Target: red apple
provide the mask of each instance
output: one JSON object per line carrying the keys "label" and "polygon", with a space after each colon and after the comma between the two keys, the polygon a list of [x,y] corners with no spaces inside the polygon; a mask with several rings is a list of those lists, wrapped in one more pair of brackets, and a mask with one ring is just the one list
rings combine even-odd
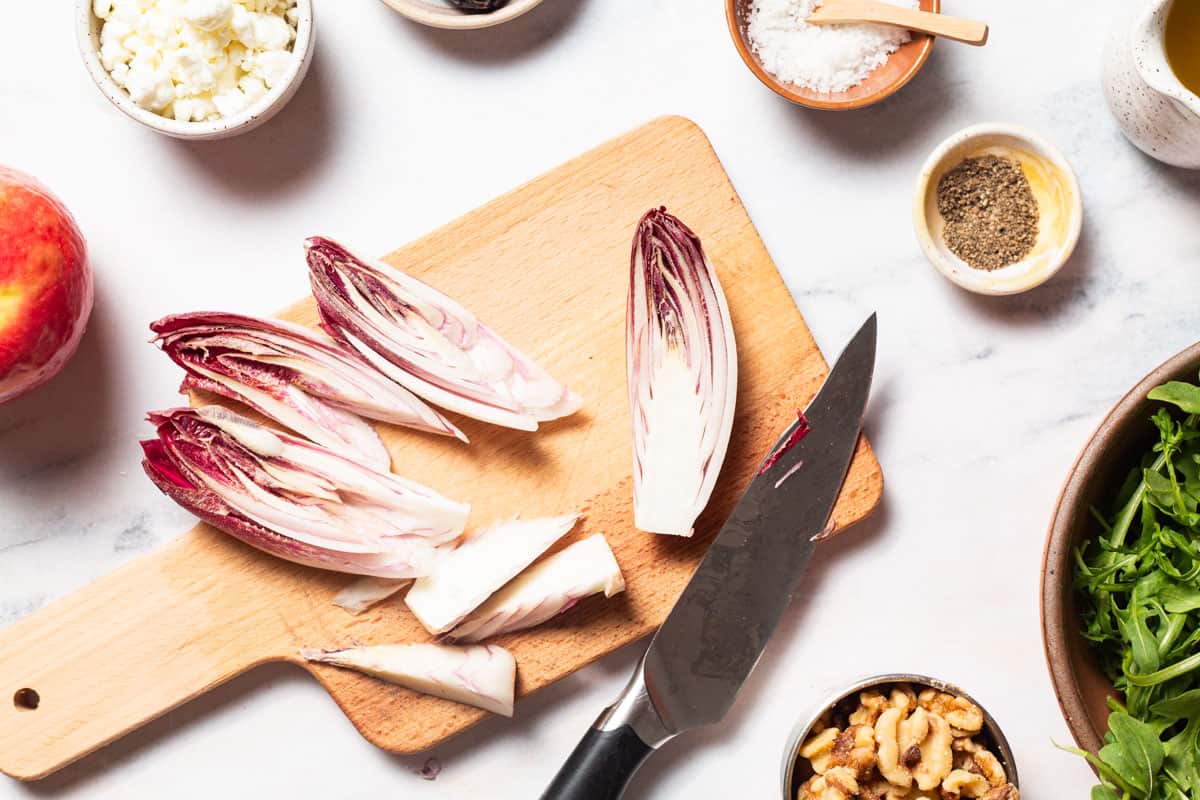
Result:
{"label": "red apple", "polygon": [[28,175],[0,166],[0,403],[6,402],[48,381],[60,371],[78,347],[93,305],[93,276],[87,261],[84,239],[68,210],[44,187]]}

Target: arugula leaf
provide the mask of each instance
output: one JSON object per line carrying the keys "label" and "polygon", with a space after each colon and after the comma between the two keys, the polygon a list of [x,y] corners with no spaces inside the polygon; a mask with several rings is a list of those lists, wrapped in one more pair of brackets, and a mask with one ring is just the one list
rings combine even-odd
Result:
{"label": "arugula leaf", "polygon": [[1200,744],[1197,739],[1200,735],[1200,717],[1192,719],[1188,726],[1178,734],[1165,743],[1166,757],[1164,764],[1164,772],[1166,779],[1172,785],[1174,793],[1166,796],[1173,797],[1191,798],[1200,792]]}
{"label": "arugula leaf", "polygon": [[1109,725],[1114,741],[1100,749],[1099,758],[1124,778],[1125,782],[1144,796],[1150,796],[1154,789],[1156,777],[1161,769],[1165,758],[1165,749],[1157,734],[1147,725],[1122,712],[1110,714]]}
{"label": "arugula leaf", "polygon": [[1123,676],[1126,682],[1135,686],[1154,686],[1176,678],[1182,677],[1190,673],[1200,670],[1200,651],[1160,670],[1147,674],[1131,674],[1127,673]]}
{"label": "arugula leaf", "polygon": [[1167,699],[1160,701],[1152,706],[1151,711],[1158,716],[1174,719],[1183,719],[1200,720],[1200,688],[1188,691]]}
{"label": "arugula leaf", "polygon": [[1159,595],[1166,610],[1172,613],[1185,613],[1200,610],[1200,588],[1190,589],[1174,584],[1163,588]]}
{"label": "arugula leaf", "polygon": [[1158,642],[1150,630],[1144,616],[1143,608],[1139,603],[1138,590],[1135,588],[1129,610],[1117,613],[1118,625],[1123,636],[1129,641],[1134,665],[1138,668],[1138,673],[1152,673],[1158,670],[1160,666]]}
{"label": "arugula leaf", "polygon": [[1144,479],[1149,497],[1154,504],[1159,509],[1169,514],[1176,511],[1176,492],[1179,486],[1168,477],[1151,470],[1145,470]]}
{"label": "arugula leaf", "polygon": [[1148,395],[1149,399],[1173,404],[1177,406],[1187,414],[1200,414],[1200,386],[1177,381],[1170,381],[1150,391]]}

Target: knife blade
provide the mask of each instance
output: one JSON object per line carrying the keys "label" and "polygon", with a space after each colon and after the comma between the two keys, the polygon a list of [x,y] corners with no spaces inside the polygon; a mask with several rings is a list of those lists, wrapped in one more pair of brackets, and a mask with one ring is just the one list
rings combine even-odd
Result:
{"label": "knife blade", "polygon": [[[783,432],[720,531],[669,615],[654,637],[622,696],[601,715],[559,772],[541,800],[616,800],[634,773],[654,749],[688,729],[719,722],[728,711],[798,588],[818,537],[825,529],[857,444],[874,369],[877,323],[873,313],[850,341],[802,417]],[[810,430],[798,439],[803,424]]]}

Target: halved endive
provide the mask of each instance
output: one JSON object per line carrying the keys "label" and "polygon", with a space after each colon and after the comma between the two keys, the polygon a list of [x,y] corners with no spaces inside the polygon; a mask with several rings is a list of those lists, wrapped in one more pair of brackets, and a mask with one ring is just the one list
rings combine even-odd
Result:
{"label": "halved endive", "polygon": [[327,331],[359,353],[390,378],[434,405],[475,419],[515,429],[536,430],[539,423],[567,416],[579,409],[582,400],[448,296],[382,262],[361,259],[336,242],[316,236],[306,242],[311,285]]}
{"label": "halved endive", "polygon": [[436,560],[436,548],[458,538],[466,524],[470,506],[450,500],[425,487],[285,433],[270,430],[224,408],[211,406],[150,413],[149,420],[156,426],[157,438],[143,441],[143,467],[150,478],[166,495],[205,521],[249,545],[292,562],[339,572],[389,578],[412,578],[428,574]]}
{"label": "halved endive", "polygon": [[183,388],[199,388],[239,401],[320,445],[357,455],[370,463],[386,467],[390,460],[382,442],[364,417],[467,440],[458,428],[416,396],[379,373],[357,355],[303,327],[280,321],[219,312],[198,312],[165,317],[150,325],[162,350],[189,374]]}
{"label": "halved endive", "polygon": [[408,644],[367,646],[336,650],[303,649],[300,655],[308,661],[328,664],[357,671],[416,691],[473,706],[508,717],[513,716],[516,672],[516,661],[509,651],[494,645],[456,646],[437,644]]}
{"label": "halved endive", "polygon": [[458,641],[475,642],[494,636],[537,626],[570,609],[584,598],[601,593],[610,598],[624,590],[625,583],[618,564],[603,535],[594,534],[535,564],[510,582],[455,627],[447,637]]}
{"label": "halved endive", "polygon": [[633,245],[627,312],[627,356],[628,390],[633,429],[635,523],[639,530],[690,537],[695,521],[708,502],[725,457],[733,421],[737,389],[737,355],[730,315],[720,283],[697,235],[663,208],[649,211],[639,223]]}

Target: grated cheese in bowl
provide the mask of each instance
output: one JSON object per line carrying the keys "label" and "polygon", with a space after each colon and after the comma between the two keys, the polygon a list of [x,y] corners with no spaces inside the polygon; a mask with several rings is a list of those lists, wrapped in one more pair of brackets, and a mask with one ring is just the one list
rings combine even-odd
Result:
{"label": "grated cheese in bowl", "polygon": [[[810,25],[805,20],[821,3],[817,0],[753,0],[747,20],[747,33],[752,48],[762,62],[765,69],[780,80],[823,93],[843,92],[859,84],[874,70],[885,63],[890,55],[911,39],[909,32],[902,28],[874,24]],[[919,0],[896,0],[893,5],[917,9]]]}

